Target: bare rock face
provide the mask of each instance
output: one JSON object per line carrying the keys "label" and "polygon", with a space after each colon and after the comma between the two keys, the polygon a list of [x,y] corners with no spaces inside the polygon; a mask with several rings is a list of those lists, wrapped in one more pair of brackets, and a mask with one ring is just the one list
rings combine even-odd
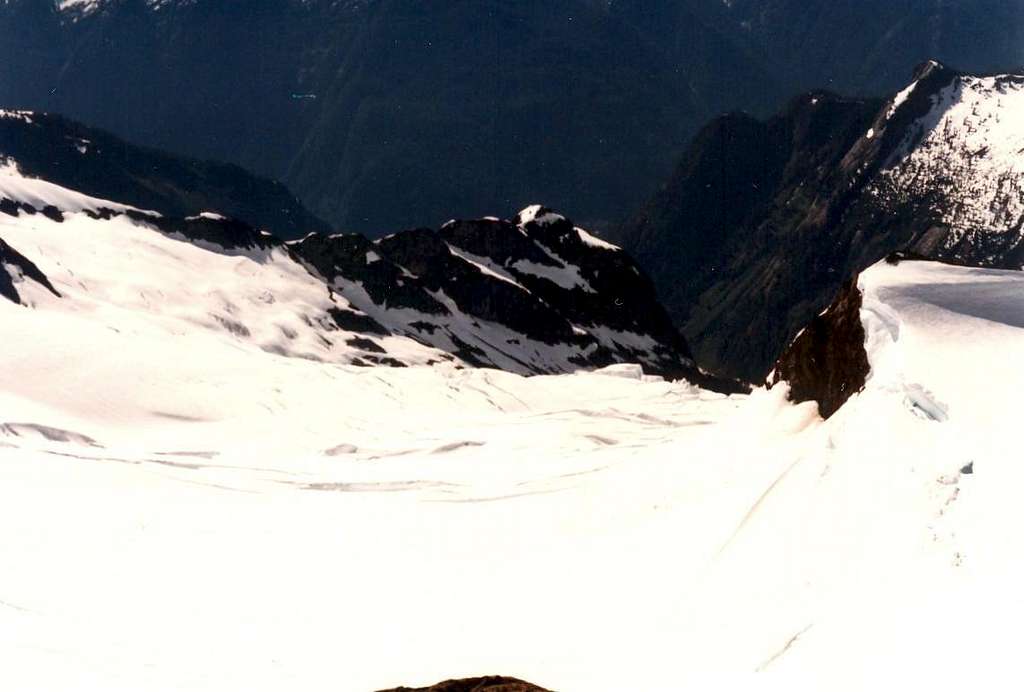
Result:
{"label": "bare rock face", "polygon": [[391,690],[385,690],[380,692],[548,692],[547,690],[514,678],[495,676],[447,681],[427,688],[412,688],[402,687]]}
{"label": "bare rock face", "polygon": [[800,333],[780,357],[770,378],[769,388],[786,381],[790,387],[789,399],[796,403],[816,401],[822,418],[830,418],[852,396],[863,389],[870,369],[864,345],[866,336],[860,317],[862,296],[856,285],[856,279],[845,284],[834,302],[825,312],[814,318],[804,331]]}

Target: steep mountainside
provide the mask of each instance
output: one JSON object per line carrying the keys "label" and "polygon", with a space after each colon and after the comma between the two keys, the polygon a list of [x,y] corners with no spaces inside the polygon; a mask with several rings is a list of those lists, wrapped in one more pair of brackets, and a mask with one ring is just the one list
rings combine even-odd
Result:
{"label": "steep mountainside", "polygon": [[741,378],[762,380],[786,342],[828,304],[846,279],[895,250],[905,249],[930,257],[968,261],[986,266],[1019,268],[1024,261],[1022,238],[1024,179],[1024,78],[1008,75],[975,78],[930,62],[920,66],[913,83],[887,101],[851,100],[818,91],[799,98],[782,114],[764,123],[735,115],[716,120],[698,136],[670,182],[623,231],[624,244],[652,274],[666,305],[689,339],[700,362]]}
{"label": "steep mountainside", "polygon": [[669,60],[641,31],[590,0],[459,0],[441,3],[422,0],[255,0],[251,2],[110,0],[59,4],[54,0],[8,0],[0,5],[0,58],[10,67],[0,75],[0,105],[58,112],[107,128],[129,140],[205,158],[231,161],[287,183],[313,210],[340,228],[378,234],[392,228],[496,212],[508,216],[535,198],[578,211],[586,221],[616,221],[632,209],[671,168],[672,159],[698,125],[716,112],[709,109],[722,89],[706,76],[709,66],[727,62],[741,73],[759,73],[715,44],[696,48],[692,63]]}
{"label": "steep mountainside", "polygon": [[282,184],[257,177],[235,166],[182,158],[154,150],[133,146],[101,130],[87,127],[59,116],[32,112],[0,111],[0,154],[15,159],[23,173],[99,198],[116,200],[136,207],[153,210],[169,216],[195,215],[203,211],[213,211],[236,218],[284,237],[300,236],[313,231],[328,231],[329,226],[306,210]]}
{"label": "steep mountainside", "polygon": [[738,31],[728,4],[712,0],[609,0],[607,4],[612,15],[622,23],[636,28],[646,40],[660,52],[666,62],[680,75],[685,75],[695,99],[712,115],[741,108],[765,115],[771,114],[791,88],[784,71],[777,70],[752,47],[747,33]]}
{"label": "steep mountainside", "polygon": [[[279,355],[360,366],[434,364],[491,367],[523,374],[561,373],[625,363],[640,363],[648,372],[733,391],[739,388],[704,375],[694,365],[687,346],[656,299],[652,283],[622,250],[597,239],[562,216],[540,206],[530,207],[513,220],[451,221],[438,230],[422,228],[390,235],[375,242],[358,235],[311,234],[287,244],[267,232],[209,210],[182,218],[94,197],[28,174],[19,159],[0,150],[0,251],[0,295],[17,303],[57,314],[109,314],[112,328],[131,331],[136,321],[173,334],[194,330],[242,342]],[[36,118],[32,113],[6,114],[0,120]],[[164,178],[150,177],[153,187],[164,187]],[[103,162],[106,149],[99,147],[93,156]]]}

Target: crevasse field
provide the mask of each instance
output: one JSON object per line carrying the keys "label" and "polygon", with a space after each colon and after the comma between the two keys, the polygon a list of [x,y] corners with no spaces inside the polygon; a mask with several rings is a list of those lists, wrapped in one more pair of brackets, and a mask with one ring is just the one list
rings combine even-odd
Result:
{"label": "crevasse field", "polygon": [[782,388],[731,398],[645,376],[632,365],[576,375],[533,377],[452,367],[362,368],[280,353],[204,319],[227,299],[255,325],[305,308],[308,286],[270,259],[219,254],[118,221],[100,222],[72,213],[62,225],[37,217],[0,217],[0,236],[34,260],[64,297],[60,299],[27,279],[16,285],[31,308],[0,299],[0,688],[11,690],[370,690],[480,674],[508,674],[561,691],[712,689],[935,689],[965,678],[976,689],[1014,685],[1022,610],[1020,399],[1024,378],[1024,274],[911,262],[874,267],[860,278],[872,374],[866,389],[826,423],[811,404],[792,406]]}

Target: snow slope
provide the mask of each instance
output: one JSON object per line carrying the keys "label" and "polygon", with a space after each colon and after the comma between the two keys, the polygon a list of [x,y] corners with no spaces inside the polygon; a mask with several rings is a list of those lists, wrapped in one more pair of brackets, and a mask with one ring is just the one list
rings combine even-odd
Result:
{"label": "snow slope", "polygon": [[[953,266],[941,263],[903,261],[897,266],[879,263],[859,277],[867,352],[872,370],[863,392],[853,397],[833,418],[807,435],[809,450],[772,494],[773,512],[760,505],[762,525],[744,540],[765,556],[754,589],[739,571],[721,570],[726,581],[715,581],[729,607],[760,612],[768,620],[787,620],[797,639],[771,667],[786,673],[819,672],[857,683],[869,680],[885,689],[906,686],[947,690],[967,684],[986,689],[1020,677],[1010,667],[1016,624],[1024,613],[1024,601],[1015,585],[1024,575],[1024,554],[1016,531],[1023,518],[1018,496],[1024,474],[1015,438],[1017,398],[1024,381],[1016,364],[1024,352],[1024,273]],[[797,513],[804,524],[792,531]],[[709,610],[724,604],[711,600]]]}
{"label": "snow slope", "polygon": [[[0,215],[0,238],[35,263],[55,287],[59,296],[30,280],[15,281],[23,303],[43,315],[49,329],[75,339],[77,348],[93,333],[104,330],[165,344],[169,353],[189,353],[194,342],[225,340],[237,347],[242,343],[280,355],[347,363],[377,352],[349,343],[362,335],[337,328],[329,314],[332,309],[349,308],[343,298],[331,298],[322,282],[311,275],[281,248],[225,249],[158,232],[133,218],[119,213],[103,220],[86,213],[104,209],[120,212],[128,208],[79,194],[42,181],[23,178],[6,169],[0,169],[0,196],[25,204],[53,204],[63,211],[61,221],[39,214],[14,216]],[[374,343],[412,364],[439,361],[448,356],[404,337],[382,336]],[[4,328],[14,332],[14,322],[8,321]],[[24,308],[15,314],[24,319]]]}
{"label": "snow slope", "polygon": [[[0,236],[38,262],[65,299],[23,281],[18,288],[35,309],[0,300],[0,358],[5,374],[0,404],[0,685],[17,690],[365,690],[487,673],[512,674],[557,690],[783,689],[946,688],[967,678],[977,688],[1015,674],[1015,628],[1021,614],[1020,468],[1014,435],[1024,341],[1023,274],[910,262],[873,268],[861,278],[872,373],[867,388],[824,424],[811,405],[791,406],[780,389],[730,398],[643,375],[625,364],[599,372],[534,377],[447,365],[365,369],[329,359],[288,315],[323,310],[325,297],[295,276],[274,249],[257,258],[214,253],[115,219],[101,223],[81,213],[64,219],[0,220]],[[187,280],[140,275],[131,261],[155,255],[195,268]],[[275,297],[218,294],[224,272],[250,274]],[[122,247],[124,258],[99,257],[105,232]],[[98,256],[72,270],[60,256]],[[245,324],[249,334],[221,327],[216,317]],[[430,349],[408,342],[412,357],[430,358]]]}

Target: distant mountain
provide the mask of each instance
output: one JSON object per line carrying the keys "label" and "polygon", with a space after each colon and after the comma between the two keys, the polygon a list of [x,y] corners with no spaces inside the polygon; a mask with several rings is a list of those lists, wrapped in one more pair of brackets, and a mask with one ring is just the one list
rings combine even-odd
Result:
{"label": "distant mountain", "polygon": [[[66,144],[91,163],[52,167],[54,178],[40,177],[41,159],[23,167],[16,138],[0,138],[0,295],[22,305],[54,311],[105,309],[121,311],[130,319],[162,324],[164,329],[220,335],[282,355],[357,366],[447,364],[453,367],[488,367],[523,374],[554,374],[621,364],[641,364],[646,372],[726,391],[740,391],[737,385],[707,376],[695,366],[686,344],[657,300],[652,282],[621,249],[603,242],[549,209],[533,205],[508,222],[493,218],[449,222],[438,230],[418,228],[372,241],[363,236],[312,232],[287,244],[266,231],[224,215],[218,205],[186,216],[177,213],[182,170],[174,166],[145,167],[144,186],[134,176],[133,150],[106,139],[86,140],[65,122],[28,112],[0,112],[0,130],[32,131],[31,151],[62,151]],[[207,179],[189,178],[190,199],[219,199],[195,189]],[[148,193],[163,204],[163,213],[135,204]],[[111,173],[97,184],[85,172],[100,169],[108,161]],[[73,169],[89,190],[67,187]],[[92,194],[100,188],[112,193],[117,202]]]}
{"label": "distant mountain", "polygon": [[0,57],[8,67],[0,77],[0,105],[57,112],[106,128],[132,141],[204,158],[230,161],[287,183],[317,213],[339,228],[378,234],[393,228],[496,212],[507,216],[536,198],[579,211],[584,220],[605,223],[624,217],[671,168],[672,160],[695,129],[715,113],[722,90],[708,71],[719,62],[718,45],[695,46],[694,64],[667,59],[663,49],[603,4],[580,0],[457,0],[441,3],[424,0],[253,0],[249,2],[109,0],[76,3],[8,0],[0,6]]}
{"label": "distant mountain", "polygon": [[712,369],[751,381],[763,378],[782,349],[802,327],[829,304],[845,280],[896,250],[998,268],[1020,268],[1024,262],[1024,129],[1024,76],[970,76],[930,61],[920,66],[912,83],[887,100],[846,99],[823,91],[801,96],[777,117],[762,122],[739,114],[714,120],[696,139],[671,180],[622,231],[624,245],[652,275],[664,302],[692,345],[698,361]]}
{"label": "distant mountain", "polygon": [[607,4],[612,15],[621,22],[635,28],[659,53],[672,70],[690,85],[690,92],[704,110],[714,115],[740,109],[763,115],[770,115],[794,87],[785,66],[766,60],[760,47],[752,41],[749,32],[742,30],[730,5],[718,0],[610,0]]}
{"label": "distant mountain", "polygon": [[23,173],[99,198],[118,200],[126,204],[172,216],[190,216],[205,211],[217,212],[287,237],[330,230],[328,224],[311,214],[282,184],[255,176],[236,166],[189,159],[146,148],[133,146],[104,131],[88,127],[59,116],[32,112],[0,111],[0,154],[14,159]]}

